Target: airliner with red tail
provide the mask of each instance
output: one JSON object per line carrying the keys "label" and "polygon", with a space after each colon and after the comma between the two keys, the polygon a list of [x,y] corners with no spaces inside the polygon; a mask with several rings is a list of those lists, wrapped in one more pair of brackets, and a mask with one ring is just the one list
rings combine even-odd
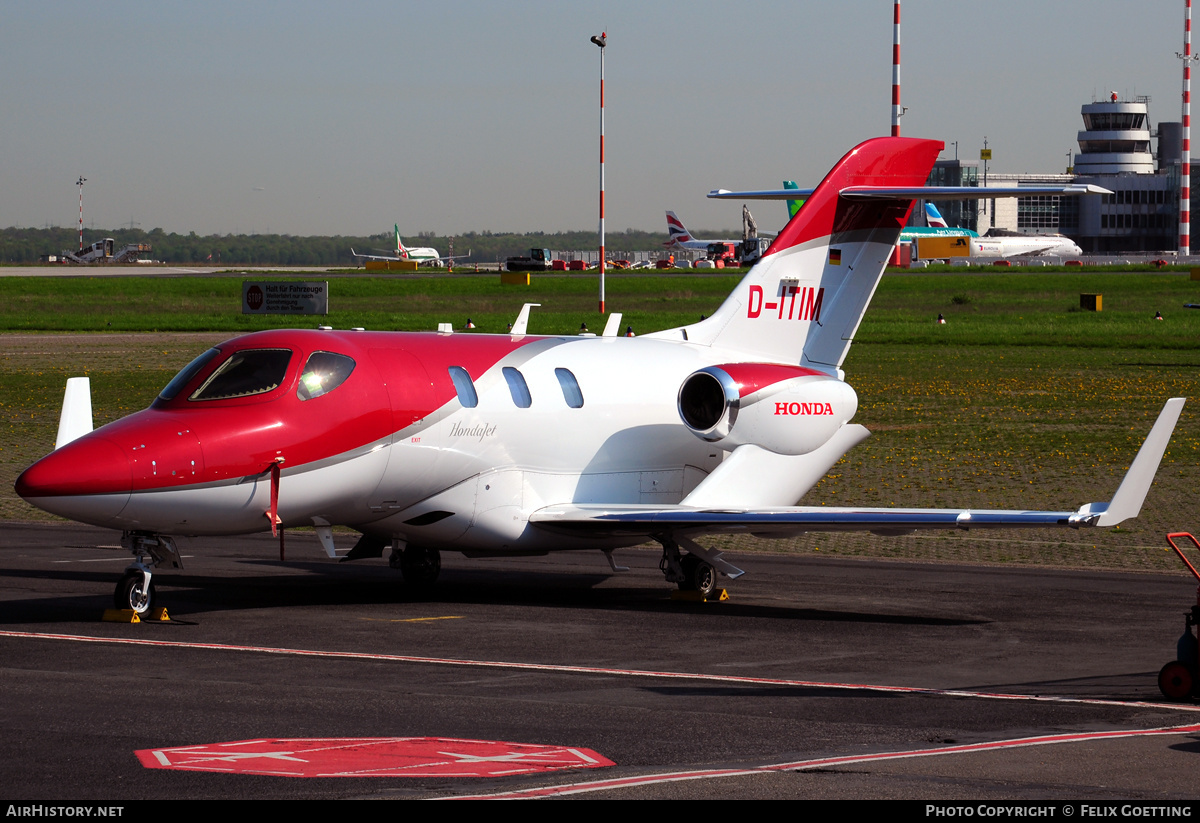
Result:
{"label": "airliner with red tail", "polygon": [[862,143],[840,160],[712,317],[693,324],[639,336],[561,337],[527,335],[525,312],[508,335],[310,330],[266,331],[235,338],[200,355],[171,381],[149,408],[91,432],[90,398],[68,387],[57,449],[21,474],[15,490],[33,505],[74,520],[121,530],[135,560],[117,587],[118,605],[144,612],[154,598],[154,566],[179,560],[175,536],[219,536],[312,525],[330,557],[335,557],[332,526],[349,526],[363,534],[348,558],[389,556],[414,586],[433,583],[445,550],[476,556],[535,555],[562,550],[601,550],[616,571],[612,551],[653,539],[662,545],[666,580],[706,595],[739,570],[697,540],[713,532],[778,535],[856,530],[896,535],[922,529],[1109,527],[1138,514],[1185,401],[1170,399],[1112,499],[1067,511],[815,507],[795,505],[849,449],[869,435],[854,419],[858,397],[841,370],[856,331],[942,143],[908,138],[879,138]]}

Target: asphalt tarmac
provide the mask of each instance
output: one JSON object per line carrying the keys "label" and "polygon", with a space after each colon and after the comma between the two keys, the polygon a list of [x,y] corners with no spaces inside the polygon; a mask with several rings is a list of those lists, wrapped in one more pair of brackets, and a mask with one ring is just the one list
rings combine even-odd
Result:
{"label": "asphalt tarmac", "polygon": [[[475,560],[445,554],[441,581],[431,595],[414,594],[380,559],[341,564],[324,559],[313,534],[288,534],[286,564],[271,537],[181,540],[186,568],[156,574],[159,599],[173,617],[169,623],[100,623],[126,559],[114,532],[73,525],[4,523],[0,549],[0,795],[4,801],[122,802],[141,799],[442,798],[489,795],[600,798],[884,798],[934,800],[1162,801],[1197,797],[1200,715],[1197,705],[1165,704],[1157,689],[1157,671],[1170,660],[1197,588],[1190,577],[895,563],[759,554],[730,557],[747,575],[729,583],[730,600],[708,604],[673,601],[650,550],[617,552],[630,572],[613,573],[600,553],[565,553],[543,558]],[[486,776],[301,777],[145,768],[135,752],[273,738],[433,738],[544,745],[595,752],[615,764],[601,768]]]}

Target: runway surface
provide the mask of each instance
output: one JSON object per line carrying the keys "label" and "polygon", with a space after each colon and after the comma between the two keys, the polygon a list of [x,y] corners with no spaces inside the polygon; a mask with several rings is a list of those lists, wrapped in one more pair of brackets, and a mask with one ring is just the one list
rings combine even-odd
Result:
{"label": "runway surface", "polygon": [[[284,564],[271,537],[181,540],[186,568],[156,574],[159,596],[174,620],[133,625],[98,622],[127,559],[115,533],[81,526],[5,523],[0,548],[0,793],[10,800],[118,801],[151,798],[444,798],[487,795],[604,798],[849,798],[1083,800],[1195,798],[1200,731],[1197,706],[1164,704],[1156,686],[1157,671],[1171,658],[1196,586],[1188,577],[870,562],[759,554],[731,558],[749,573],[729,585],[731,601],[705,604],[672,601],[650,550],[617,552],[630,571],[615,575],[598,552],[485,562],[446,554],[441,582],[432,596],[416,596],[382,560],[338,564],[323,559],[314,535],[289,534]],[[487,777],[300,777],[144,768],[135,752],[273,738],[433,738],[541,745],[594,752],[616,764],[599,768]]]}
{"label": "runway surface", "polygon": [[[0,277],[61,277],[82,276],[95,277],[146,276],[167,277],[178,276],[221,275],[244,273],[242,269],[236,267],[173,265],[154,263],[155,264],[87,266],[70,265],[52,266],[41,265],[9,266],[0,267]],[[298,267],[286,266],[244,269],[245,273],[269,273],[297,274],[305,272],[325,272],[335,267],[311,266]]]}

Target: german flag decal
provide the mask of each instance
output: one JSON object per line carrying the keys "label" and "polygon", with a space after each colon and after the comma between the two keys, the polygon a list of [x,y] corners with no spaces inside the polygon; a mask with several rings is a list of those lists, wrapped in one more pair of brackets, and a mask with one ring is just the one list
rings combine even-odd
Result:
{"label": "german flag decal", "polygon": [[829,254],[829,265],[841,265],[841,253],[840,249],[831,248]]}

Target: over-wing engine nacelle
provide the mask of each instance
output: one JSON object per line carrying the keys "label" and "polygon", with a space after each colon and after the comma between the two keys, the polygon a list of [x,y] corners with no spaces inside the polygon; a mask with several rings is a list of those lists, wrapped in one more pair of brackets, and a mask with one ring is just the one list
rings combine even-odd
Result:
{"label": "over-wing engine nacelle", "polygon": [[857,395],[849,385],[826,374],[802,367],[774,364],[744,363],[706,367],[695,372],[683,381],[678,394],[678,410],[685,425],[697,436],[730,451],[744,444],[753,444],[778,454],[797,455],[808,453],[828,441],[839,428],[853,417],[857,409]]}

